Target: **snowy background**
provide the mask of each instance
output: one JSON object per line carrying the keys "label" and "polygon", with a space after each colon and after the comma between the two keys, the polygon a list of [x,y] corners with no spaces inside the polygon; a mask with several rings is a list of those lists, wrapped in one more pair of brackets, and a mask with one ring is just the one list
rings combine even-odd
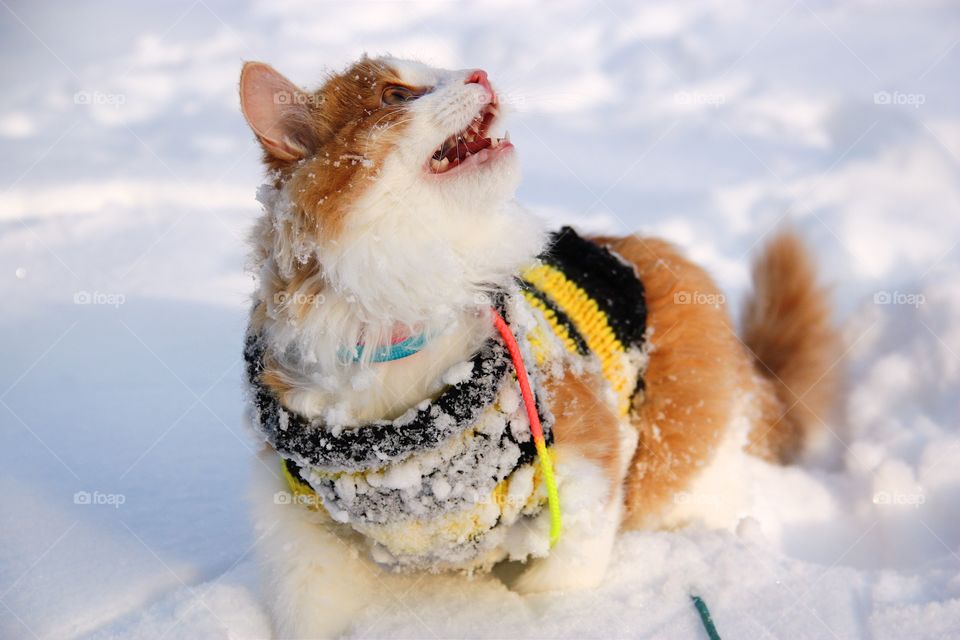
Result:
{"label": "snowy background", "polygon": [[844,419],[831,423],[830,452],[816,467],[782,469],[751,462],[750,508],[736,529],[625,535],[605,586],[596,592],[523,599],[488,581],[431,584],[370,605],[351,633],[358,637],[704,637],[686,594],[703,595],[723,637],[960,637],[960,419],[960,8],[951,0],[770,1],[398,2],[12,2],[0,2],[0,302],[0,638],[243,638],[269,635],[256,584],[243,496],[254,444],[241,426],[241,339],[252,280],[245,272],[245,234],[258,213],[259,153],[238,112],[236,85],[242,60],[267,60],[299,83],[312,85],[365,51],[415,57],[442,67],[484,67],[514,110],[510,130],[526,171],[520,198],[554,221],[617,232],[640,230],[674,239],[717,276],[735,310],[747,285],[747,256],[764,236],[788,218],[805,233],[820,259],[848,339],[849,390]]}

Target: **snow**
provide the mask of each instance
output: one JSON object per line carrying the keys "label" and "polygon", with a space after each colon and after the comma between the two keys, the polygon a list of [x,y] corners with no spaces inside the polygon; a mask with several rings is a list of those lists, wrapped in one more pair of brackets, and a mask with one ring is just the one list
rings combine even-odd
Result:
{"label": "snow", "polygon": [[349,637],[704,637],[688,594],[703,596],[723,637],[817,637],[940,638],[960,635],[960,393],[960,131],[956,5],[950,2],[774,1],[487,3],[464,23],[461,8],[433,2],[377,3],[236,2],[64,3],[15,4],[0,10],[6,89],[0,97],[0,294],[4,343],[0,367],[0,638],[262,638],[269,635],[251,555],[253,533],[245,515],[245,485],[257,440],[242,426],[242,343],[252,279],[244,269],[262,169],[235,100],[240,60],[261,58],[306,84],[368,50],[420,58],[443,67],[485,67],[514,112],[509,126],[526,174],[519,198],[555,223],[622,234],[635,229],[670,237],[713,272],[735,310],[748,284],[747,254],[787,218],[808,237],[833,285],[833,302],[847,334],[848,398],[842,415],[828,422],[820,453],[811,465],[783,469],[752,460],[742,467],[747,489],[737,505],[721,492],[688,496],[714,506],[725,527],[624,535],[603,585],[592,592],[520,597],[490,578],[426,580],[366,608]]}
{"label": "snow", "polygon": [[473,373],[473,363],[470,361],[464,361],[453,366],[446,371],[442,377],[442,381],[444,385],[457,385],[469,380]]}

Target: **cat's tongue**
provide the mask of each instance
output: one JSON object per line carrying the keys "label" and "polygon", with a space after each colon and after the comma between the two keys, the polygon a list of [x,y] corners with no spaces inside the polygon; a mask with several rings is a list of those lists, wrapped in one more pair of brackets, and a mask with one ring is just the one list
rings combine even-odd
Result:
{"label": "cat's tongue", "polygon": [[471,141],[467,141],[462,138],[459,138],[456,145],[448,150],[444,157],[451,161],[458,159],[465,159],[468,154],[472,154],[491,146],[492,142],[490,138],[478,138]]}

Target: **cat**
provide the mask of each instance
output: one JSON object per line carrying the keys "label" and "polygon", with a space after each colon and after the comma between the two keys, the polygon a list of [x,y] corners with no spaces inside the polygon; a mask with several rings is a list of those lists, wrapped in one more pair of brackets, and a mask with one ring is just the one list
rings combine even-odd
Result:
{"label": "cat", "polygon": [[[520,180],[518,152],[502,128],[503,105],[484,70],[441,70],[414,61],[364,57],[314,90],[302,90],[265,63],[247,62],[239,80],[242,111],[261,147],[268,180],[257,195],[265,209],[251,236],[257,281],[246,348],[253,428],[266,442],[256,462],[251,494],[257,553],[276,634],[280,637],[329,637],[347,630],[360,608],[418,574],[443,571],[486,572],[508,560],[524,563],[509,585],[520,593],[589,588],[602,580],[618,530],[680,526],[701,516],[696,500],[678,500],[706,484],[720,492],[739,455],[755,455],[779,464],[797,460],[836,400],[838,336],[809,254],[793,232],[781,232],[768,242],[754,266],[754,287],[738,338],[718,288],[706,273],[666,241],[638,236],[584,238],[569,228],[552,232],[513,199]],[[524,363],[532,382],[530,399],[518,387]],[[542,419],[546,454],[529,432]],[[517,338],[519,364],[504,347],[509,333]]]}

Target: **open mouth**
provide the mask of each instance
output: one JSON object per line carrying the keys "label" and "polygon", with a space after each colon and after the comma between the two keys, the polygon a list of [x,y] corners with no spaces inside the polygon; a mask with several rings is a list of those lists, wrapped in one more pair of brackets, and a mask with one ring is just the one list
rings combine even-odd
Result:
{"label": "open mouth", "polygon": [[485,160],[489,153],[482,153],[487,149],[496,149],[509,144],[509,134],[504,134],[504,138],[492,138],[487,136],[490,126],[499,113],[495,104],[487,104],[468,125],[465,129],[448,137],[443,143],[436,148],[429,161],[429,172],[438,174],[448,172],[458,167],[471,157],[476,156],[479,161]]}

